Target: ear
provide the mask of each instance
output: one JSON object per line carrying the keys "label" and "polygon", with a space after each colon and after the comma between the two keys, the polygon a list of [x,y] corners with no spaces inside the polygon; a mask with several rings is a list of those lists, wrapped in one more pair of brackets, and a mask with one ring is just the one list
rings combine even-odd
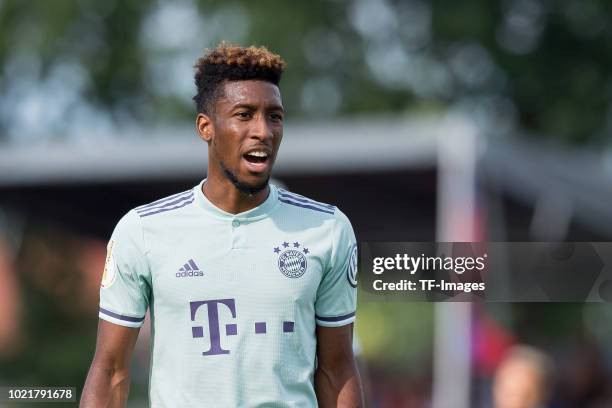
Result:
{"label": "ear", "polygon": [[207,115],[203,113],[199,113],[196,118],[196,128],[201,139],[208,143],[210,143],[214,135],[214,131],[213,124],[211,118]]}

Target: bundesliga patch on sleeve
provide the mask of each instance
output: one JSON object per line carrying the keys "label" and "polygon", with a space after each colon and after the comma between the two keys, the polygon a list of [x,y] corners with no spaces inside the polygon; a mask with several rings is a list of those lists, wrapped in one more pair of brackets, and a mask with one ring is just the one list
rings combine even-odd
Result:
{"label": "bundesliga patch on sleeve", "polygon": [[114,241],[110,240],[107,246],[107,253],[101,285],[102,288],[107,288],[111,286],[114,282],[116,277],[116,268],[113,255],[113,251]]}
{"label": "bundesliga patch on sleeve", "polygon": [[347,270],[347,277],[349,282],[352,287],[356,287],[358,282],[357,283],[358,263],[358,255],[357,244],[354,244],[351,253],[349,261],[349,266]]}

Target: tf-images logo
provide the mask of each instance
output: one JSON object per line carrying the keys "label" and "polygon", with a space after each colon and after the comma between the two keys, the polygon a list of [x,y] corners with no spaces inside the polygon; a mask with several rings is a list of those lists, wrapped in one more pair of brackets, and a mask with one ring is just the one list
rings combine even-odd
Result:
{"label": "tf-images logo", "polygon": [[180,278],[182,277],[186,277],[203,276],[204,274],[202,270],[196,265],[192,258],[190,259],[177,271],[175,276]]}
{"label": "tf-images logo", "polygon": [[279,255],[278,264],[279,269],[286,277],[293,278],[299,278],[306,272],[307,266],[307,260],[305,255],[309,253],[308,248],[304,247],[303,248],[299,242],[294,242],[291,244],[287,242],[283,242],[282,244],[274,248],[274,253]]}

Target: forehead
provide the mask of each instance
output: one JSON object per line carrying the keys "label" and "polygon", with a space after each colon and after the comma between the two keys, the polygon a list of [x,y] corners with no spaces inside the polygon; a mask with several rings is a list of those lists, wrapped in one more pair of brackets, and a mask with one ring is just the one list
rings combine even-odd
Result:
{"label": "forehead", "polygon": [[243,80],[239,81],[227,81],[221,84],[222,88],[217,103],[231,106],[242,104],[254,105],[268,107],[282,107],[282,102],[279,88],[270,82],[258,80]]}

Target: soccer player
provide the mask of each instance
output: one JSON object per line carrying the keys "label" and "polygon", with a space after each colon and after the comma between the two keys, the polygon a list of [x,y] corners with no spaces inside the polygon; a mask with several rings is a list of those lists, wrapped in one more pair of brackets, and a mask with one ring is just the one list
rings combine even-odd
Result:
{"label": "soccer player", "polygon": [[120,220],[111,237],[100,292],[99,326],[96,351],[83,391],[81,407],[124,406],[128,396],[130,356],[146,311],[150,311],[153,336],[149,393],[151,407],[354,407],[362,405],[361,386],[351,347],[352,329],[355,316],[357,251],[354,233],[346,216],[335,207],[278,188],[268,182],[282,137],[284,115],[279,84],[285,61],[264,48],[221,45],[196,62],[196,129],[208,146],[208,177],[192,189],[132,209]]}

